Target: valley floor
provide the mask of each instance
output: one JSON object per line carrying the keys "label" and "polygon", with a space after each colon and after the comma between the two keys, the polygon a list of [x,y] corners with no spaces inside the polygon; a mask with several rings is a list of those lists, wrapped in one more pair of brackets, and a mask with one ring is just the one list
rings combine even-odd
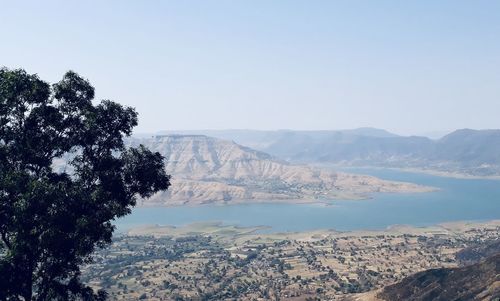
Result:
{"label": "valley floor", "polygon": [[455,253],[468,246],[500,238],[500,220],[485,223],[452,223],[422,228],[398,226],[382,231],[355,231],[351,232],[319,231],[296,233],[258,234],[259,228],[241,228],[214,223],[196,224],[180,228],[168,227],[150,227],[133,230],[127,235],[118,237],[110,248],[102,251],[96,256],[95,263],[85,268],[84,279],[95,287],[107,289],[111,300],[313,300],[338,300],[364,292],[372,291],[396,282],[413,273],[435,267],[453,267],[459,265]]}

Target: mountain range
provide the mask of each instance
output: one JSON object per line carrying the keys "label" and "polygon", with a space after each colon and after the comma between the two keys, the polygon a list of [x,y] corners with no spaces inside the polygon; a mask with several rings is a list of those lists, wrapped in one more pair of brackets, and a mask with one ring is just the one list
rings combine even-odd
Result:
{"label": "mountain range", "polygon": [[457,130],[437,140],[418,136],[400,136],[380,129],[366,128],[359,129],[332,131],[295,131],[291,130],[269,131],[241,130],[184,131],[176,132],[181,134],[197,133],[234,141],[242,145],[248,146],[293,163],[306,164],[326,164],[346,166],[368,166],[402,168],[412,168],[454,173],[477,176],[500,176],[500,130],[477,130],[465,129]]}
{"label": "mountain range", "polygon": [[408,183],[385,181],[374,177],[329,171],[304,165],[291,164],[266,153],[243,146],[231,141],[200,135],[161,135],[148,138],[133,138],[128,141],[130,145],[143,144],[153,151],[161,153],[166,159],[166,171],[173,176],[171,189],[148,199],[144,205],[161,205],[219,203],[233,203],[245,201],[298,201],[302,202],[335,199],[356,199],[365,198],[372,192],[420,192],[432,190],[430,188]]}

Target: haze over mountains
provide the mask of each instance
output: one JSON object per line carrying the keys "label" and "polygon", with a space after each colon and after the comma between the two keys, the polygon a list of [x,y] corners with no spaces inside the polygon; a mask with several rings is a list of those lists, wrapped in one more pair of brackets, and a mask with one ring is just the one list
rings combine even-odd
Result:
{"label": "haze over mountains", "polygon": [[354,175],[328,171],[303,165],[294,165],[263,152],[242,146],[234,142],[201,135],[166,135],[149,138],[135,138],[130,141],[131,145],[143,144],[153,151],[157,151],[166,157],[166,169],[168,173],[173,175],[172,187],[164,193],[155,196],[147,201],[149,205],[161,205],[215,203],[232,203],[251,200],[258,201],[306,201],[326,199],[353,199],[366,198],[368,193],[379,192],[421,192],[431,190],[429,188],[407,183],[384,181],[370,176]]}
{"label": "haze over mountains", "polygon": [[269,131],[239,130],[209,130],[168,132],[170,133],[189,134],[196,133],[235,141],[240,144],[260,150],[282,159],[295,163],[331,164],[346,166],[368,166],[406,168],[413,168],[478,176],[487,176],[500,175],[500,130],[475,130],[467,129],[457,130],[437,140],[416,136],[400,136],[383,130],[370,128],[333,131],[295,131],[291,130]]}

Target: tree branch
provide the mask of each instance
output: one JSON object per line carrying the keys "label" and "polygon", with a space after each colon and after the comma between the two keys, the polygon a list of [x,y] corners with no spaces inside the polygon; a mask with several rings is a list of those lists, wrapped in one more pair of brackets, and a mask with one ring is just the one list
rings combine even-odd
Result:
{"label": "tree branch", "polygon": [[1,232],[1,237],[2,241],[6,247],[10,250],[12,249],[12,246],[8,239],[6,234],[5,232]]}

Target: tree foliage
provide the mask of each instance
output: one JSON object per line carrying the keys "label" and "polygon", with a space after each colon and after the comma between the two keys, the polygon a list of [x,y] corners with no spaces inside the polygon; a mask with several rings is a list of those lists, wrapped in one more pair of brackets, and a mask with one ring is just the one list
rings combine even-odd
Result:
{"label": "tree foliage", "polygon": [[126,149],[123,138],[129,135],[138,122],[135,110],[108,100],[93,105],[94,89],[88,81],[71,71],[67,72],[61,81],[52,86],[23,70],[10,70],[2,67],[0,74],[0,300],[105,300],[105,292],[96,293],[80,281],[80,266],[91,261],[92,252],[110,243],[114,228],[112,222],[117,218],[129,214],[138,197],[146,198],[158,191],[168,189],[170,177],[165,173],[163,158],[160,154],[151,152],[143,146]]}

